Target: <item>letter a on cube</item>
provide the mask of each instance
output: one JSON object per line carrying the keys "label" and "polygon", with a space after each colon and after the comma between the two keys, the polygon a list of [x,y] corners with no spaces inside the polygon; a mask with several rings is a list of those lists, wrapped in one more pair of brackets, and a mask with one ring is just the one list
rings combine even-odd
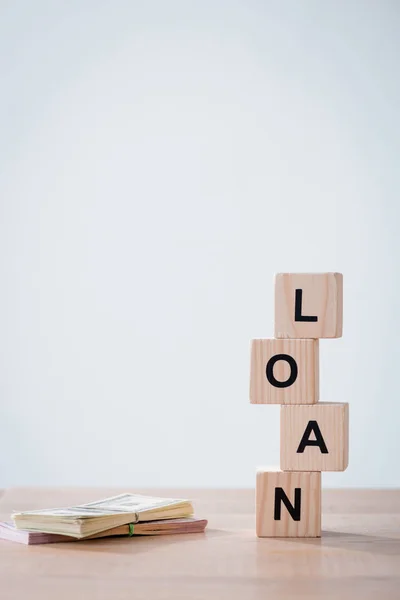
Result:
{"label": "letter a on cube", "polygon": [[280,466],[285,471],[344,471],[348,465],[349,431],[349,403],[319,403],[311,406],[281,406],[281,439]]}
{"label": "letter a on cube", "polygon": [[275,276],[275,338],[338,338],[342,336],[343,307],[343,277],[341,273],[280,273]]}
{"label": "letter a on cube", "polygon": [[263,468],[258,470],[256,482],[256,532],[258,537],[320,537],[321,533],[321,472],[284,472],[277,469]]}

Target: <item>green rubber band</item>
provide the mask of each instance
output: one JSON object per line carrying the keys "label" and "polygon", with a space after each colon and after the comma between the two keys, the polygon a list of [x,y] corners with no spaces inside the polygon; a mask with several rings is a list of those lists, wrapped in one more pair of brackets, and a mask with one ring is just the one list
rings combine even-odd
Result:
{"label": "green rubber band", "polygon": [[129,523],[129,537],[133,536],[134,534],[134,525],[133,523]]}

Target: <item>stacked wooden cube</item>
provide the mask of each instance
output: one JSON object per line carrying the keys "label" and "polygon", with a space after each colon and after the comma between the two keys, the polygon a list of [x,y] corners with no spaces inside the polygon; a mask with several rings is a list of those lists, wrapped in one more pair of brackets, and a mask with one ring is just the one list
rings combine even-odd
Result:
{"label": "stacked wooden cube", "polygon": [[275,276],[275,338],[252,340],[250,399],[252,404],[281,404],[280,468],[273,469],[267,468],[258,469],[256,483],[256,532],[259,537],[321,537],[321,471],[344,471],[348,464],[349,413],[347,403],[319,402],[319,338],[338,338],[342,336],[343,294],[343,276],[339,273],[304,274],[280,273]]}

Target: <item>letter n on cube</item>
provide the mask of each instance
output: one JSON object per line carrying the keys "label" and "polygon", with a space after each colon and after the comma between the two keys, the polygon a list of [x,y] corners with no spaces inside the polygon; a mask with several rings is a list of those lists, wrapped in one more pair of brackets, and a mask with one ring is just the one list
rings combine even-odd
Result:
{"label": "letter n on cube", "polygon": [[256,488],[256,532],[258,537],[320,537],[321,533],[321,472],[284,472],[276,468],[262,468],[257,471]]}

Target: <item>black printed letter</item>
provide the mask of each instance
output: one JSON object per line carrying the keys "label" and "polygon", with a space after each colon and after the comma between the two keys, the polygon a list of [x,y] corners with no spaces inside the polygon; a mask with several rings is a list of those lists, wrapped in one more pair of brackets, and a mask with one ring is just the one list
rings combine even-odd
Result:
{"label": "black printed letter", "polygon": [[288,498],[282,488],[275,488],[274,520],[281,520],[281,502],[283,502],[291,516],[294,521],[300,521],[301,511],[301,488],[295,488],[295,496],[294,505],[291,504]]}
{"label": "black printed letter", "polygon": [[302,294],[303,290],[301,289],[296,289],[295,292],[295,321],[300,322],[317,322],[319,317],[315,316],[306,316],[302,315]]}
{"label": "black printed letter", "polygon": [[[319,427],[317,421],[309,421],[306,428],[296,453],[303,453],[306,446],[319,446],[321,453],[326,454],[328,453],[328,450],[322,435]],[[313,430],[316,438],[315,440],[310,440],[309,437]]]}
{"label": "black printed letter", "polygon": [[[278,388],[283,388],[288,387],[296,381],[298,373],[298,369],[297,364],[293,357],[289,355],[285,354],[278,354],[270,358],[266,366],[266,376],[270,384]],[[289,365],[291,370],[289,378],[285,381],[282,382],[277,380],[274,376],[273,372],[273,368],[275,364],[278,360],[283,360],[287,361]]]}

